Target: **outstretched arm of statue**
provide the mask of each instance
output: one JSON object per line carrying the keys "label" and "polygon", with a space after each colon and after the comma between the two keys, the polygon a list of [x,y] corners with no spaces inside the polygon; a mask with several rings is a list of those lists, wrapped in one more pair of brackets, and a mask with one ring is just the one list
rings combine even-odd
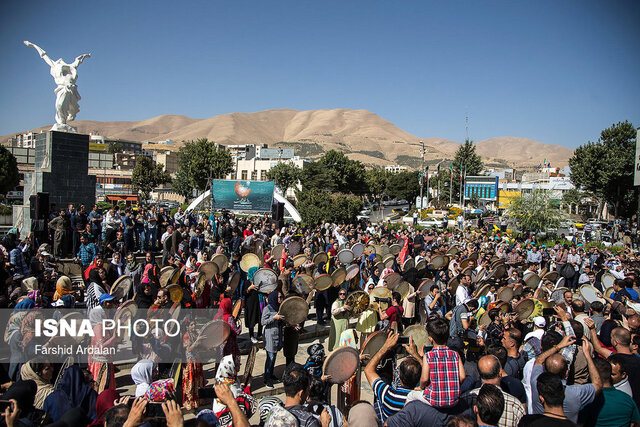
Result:
{"label": "outstretched arm of statue", "polygon": [[91,57],[91,54],[84,54],[79,56],[75,59],[75,60],[71,65],[75,67],[79,66],[84,60]]}
{"label": "outstretched arm of statue", "polygon": [[43,49],[36,45],[28,41],[24,41],[24,43],[27,47],[31,47],[35,49],[48,65],[51,66],[53,65],[53,61],[51,60]]}

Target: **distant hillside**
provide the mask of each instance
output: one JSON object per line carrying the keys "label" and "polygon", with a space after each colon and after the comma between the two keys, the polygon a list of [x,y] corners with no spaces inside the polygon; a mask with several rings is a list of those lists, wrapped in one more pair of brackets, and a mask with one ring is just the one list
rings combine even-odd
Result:
{"label": "distant hillside", "polygon": [[[164,115],[140,121],[117,121],[107,122],[83,120],[72,122],[79,132],[99,134],[107,137],[143,141],[157,141],[172,139],[177,143],[200,138],[207,138],[226,145],[253,143],[295,148],[298,155],[314,158],[331,149],[343,151],[351,158],[359,160],[368,165],[402,164],[412,168],[419,167],[421,159],[419,138],[404,131],[388,121],[369,111],[344,109],[297,111],[290,109],[278,109],[251,113],[233,113],[216,116],[206,119],[195,119],[178,115]],[[529,167],[538,165],[546,158],[554,166],[565,166],[573,151],[564,147],[516,137],[498,137],[477,142],[477,150],[487,165],[499,167]],[[425,161],[430,164],[452,158],[459,144],[449,140],[432,137],[423,139],[426,150]],[[34,131],[49,129],[50,125],[32,130]],[[12,135],[0,137],[4,142]]]}

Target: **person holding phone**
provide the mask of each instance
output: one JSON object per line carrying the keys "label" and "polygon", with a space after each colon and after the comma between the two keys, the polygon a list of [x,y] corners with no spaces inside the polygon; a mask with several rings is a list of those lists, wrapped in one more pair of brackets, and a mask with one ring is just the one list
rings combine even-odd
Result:
{"label": "person holding phone", "polygon": [[388,418],[401,411],[406,402],[407,396],[419,383],[421,371],[421,365],[420,361],[422,358],[411,338],[409,338],[409,344],[402,345],[412,357],[408,357],[400,363],[399,370],[400,387],[395,388],[383,380],[376,371],[377,366],[389,352],[396,348],[399,340],[400,335],[390,332],[383,346],[376,354],[372,355],[364,370],[365,375],[374,393],[374,408],[380,420],[384,421]]}

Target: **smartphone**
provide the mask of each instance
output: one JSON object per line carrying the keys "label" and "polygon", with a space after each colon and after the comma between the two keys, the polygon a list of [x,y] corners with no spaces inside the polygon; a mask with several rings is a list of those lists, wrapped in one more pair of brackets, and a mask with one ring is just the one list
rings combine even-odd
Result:
{"label": "smartphone", "polygon": [[556,314],[554,309],[552,308],[543,308],[543,316],[547,317],[551,317],[555,315]]}
{"label": "smartphone", "polygon": [[145,409],[145,414],[147,417],[156,418],[165,418],[165,415],[163,410],[162,409],[162,403],[160,402],[148,402]]}
{"label": "smartphone", "polygon": [[410,337],[408,336],[400,336],[398,342],[400,345],[404,344],[408,345],[410,340]]}
{"label": "smartphone", "polygon": [[0,413],[5,413],[3,412],[7,409],[5,408],[10,408],[10,411],[13,411],[12,402],[9,400],[0,400]]}
{"label": "smartphone", "polygon": [[198,388],[198,396],[199,398],[210,399],[215,399],[217,396],[215,390],[215,388],[211,387],[202,387]]}

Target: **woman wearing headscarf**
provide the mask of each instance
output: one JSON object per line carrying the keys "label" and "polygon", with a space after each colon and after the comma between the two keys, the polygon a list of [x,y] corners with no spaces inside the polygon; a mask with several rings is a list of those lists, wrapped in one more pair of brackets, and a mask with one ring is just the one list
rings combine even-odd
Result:
{"label": "woman wearing headscarf", "polygon": [[[88,355],[88,368],[95,380],[94,387],[99,394],[106,389],[116,389],[114,366],[111,357],[107,355],[110,352],[95,352]],[[107,348],[115,346],[118,339],[117,335],[112,335],[111,332],[103,330],[102,323],[106,317],[106,313],[102,306],[98,306],[89,311],[89,317],[93,330],[94,335],[91,339],[91,347],[94,349],[103,348]]]}
{"label": "woman wearing headscarf", "polygon": [[136,293],[134,299],[134,301],[139,309],[143,309],[144,312],[154,303],[153,298],[151,284],[149,283],[141,283],[136,286]]}
{"label": "woman wearing headscarf", "polygon": [[219,309],[214,318],[215,319],[222,318],[230,327],[231,332],[224,345],[223,350],[223,356],[232,355],[236,364],[240,365],[240,352],[237,339],[241,332],[241,325],[238,325],[235,320],[232,313],[233,308],[232,303],[230,298],[225,297],[221,301]]}
{"label": "woman wearing headscarf", "polygon": [[70,278],[66,276],[61,276],[57,281],[56,286],[56,290],[53,297],[53,300],[56,301],[65,295],[70,294],[75,294],[72,287],[72,283]]}
{"label": "woman wearing headscarf", "polygon": [[5,343],[8,344],[10,351],[10,361],[8,371],[8,375],[11,380],[15,382],[19,379],[19,374],[22,363],[20,362],[23,360],[22,335],[21,331],[22,323],[27,313],[26,311],[20,311],[12,314],[9,319],[7,328],[5,332],[4,339]]}
{"label": "woman wearing headscarf", "polygon": [[63,373],[62,378],[55,391],[48,396],[45,400],[43,408],[44,410],[54,422],[59,420],[66,412],[74,408],[81,408],[88,418],[92,420],[96,418],[96,401],[99,394],[87,383],[87,379],[82,369],[76,365],[71,365]]}
{"label": "woman wearing headscarf", "polygon": [[133,381],[136,386],[135,393],[135,398],[144,396],[149,389],[152,380],[155,367],[155,363],[150,360],[144,359],[137,362],[131,369],[131,377]]}
{"label": "woman wearing headscarf", "polygon": [[183,344],[185,351],[185,356],[187,360],[187,364],[183,374],[183,395],[182,404],[188,410],[198,408],[199,404],[198,388],[203,387],[205,385],[202,362],[198,362],[194,354],[197,346],[196,342],[198,335],[196,328],[196,321],[191,319],[188,322],[187,330],[183,337]]}
{"label": "woman wearing headscarf", "polygon": [[279,307],[282,300],[282,294],[277,290],[275,290],[268,295],[268,304],[262,312],[261,322],[264,328],[264,346],[267,353],[267,357],[265,361],[265,365],[264,382],[267,387],[273,388],[272,377],[276,359],[277,353],[282,347],[283,343],[282,330],[284,317],[278,314]]}
{"label": "woman wearing headscarf", "polygon": [[[237,378],[237,366],[234,360],[231,356],[225,356],[218,367],[215,379],[215,384],[227,384],[240,408],[248,419],[252,417],[257,408],[257,400],[248,393],[242,390]],[[223,427],[232,426],[232,417],[229,408],[218,399],[214,399],[212,410],[216,413],[219,424]]]}
{"label": "woman wearing headscarf", "polygon": [[359,402],[352,407],[349,411],[348,420],[348,425],[356,427],[376,427],[382,425],[376,414],[374,407],[368,402]]}
{"label": "woman wearing headscarf", "polygon": [[21,375],[21,379],[25,381],[31,380],[35,382],[37,389],[35,394],[34,405],[36,409],[43,409],[45,399],[55,390],[52,383],[54,369],[52,364],[35,360],[32,360],[22,365],[20,373]]}
{"label": "woman wearing headscarf", "polygon": [[350,307],[345,303],[347,291],[343,286],[338,293],[338,299],[331,305],[331,323],[328,350],[332,351],[339,346],[339,340],[342,333],[347,328],[349,316]]}
{"label": "woman wearing headscarf", "polygon": [[103,414],[108,410],[114,406],[116,401],[120,400],[120,395],[116,390],[112,389],[107,389],[98,395],[95,406],[96,415],[96,419],[88,427],[100,427],[104,426],[104,422],[102,418]]}
{"label": "woman wearing headscarf", "polygon": [[[258,291],[258,287],[254,282],[254,274],[258,271],[259,267],[251,267],[248,272],[247,277],[243,284],[243,290],[242,294],[245,302],[245,308],[244,312],[245,322],[249,332],[249,336],[253,344],[257,343],[262,335],[262,326],[260,323],[260,317],[262,313],[263,303],[265,299],[264,295]],[[254,329],[257,324],[257,338],[254,334]]]}

